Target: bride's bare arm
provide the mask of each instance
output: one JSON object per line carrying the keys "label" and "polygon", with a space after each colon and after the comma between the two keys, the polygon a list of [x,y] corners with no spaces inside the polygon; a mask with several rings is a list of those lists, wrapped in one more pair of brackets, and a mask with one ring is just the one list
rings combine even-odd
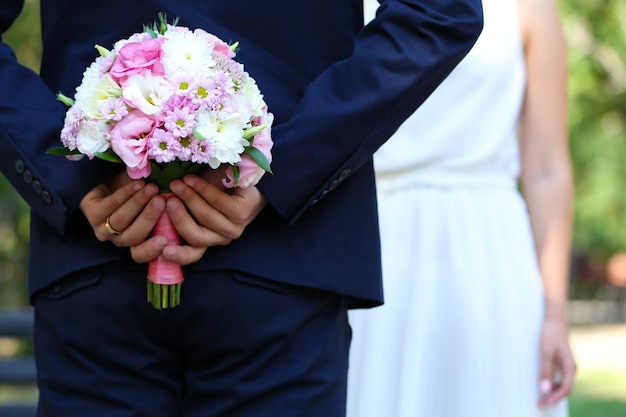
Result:
{"label": "bride's bare arm", "polygon": [[[567,74],[566,49],[557,8],[551,0],[520,0],[520,19],[525,50],[528,81],[520,124],[522,165],[522,188],[528,206],[545,294],[545,315],[541,341],[540,405],[552,405],[569,393],[573,382],[576,367],[569,343],[566,309],[572,218],[572,174],[569,156],[567,126]],[[556,371],[561,375],[559,380],[554,377]]]}

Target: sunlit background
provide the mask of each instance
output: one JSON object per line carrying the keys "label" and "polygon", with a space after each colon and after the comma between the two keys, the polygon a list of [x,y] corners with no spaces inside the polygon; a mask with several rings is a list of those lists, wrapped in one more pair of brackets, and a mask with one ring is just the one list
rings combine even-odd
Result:
{"label": "sunlit background", "polygon": [[[559,4],[569,48],[570,72],[570,126],[571,148],[576,180],[575,230],[570,289],[570,309],[571,337],[579,367],[575,388],[570,399],[571,417],[626,417],[626,96],[626,27],[623,20],[626,15],[626,0],[560,0]],[[26,287],[26,265],[28,254],[28,208],[0,175],[0,312],[27,308]],[[19,20],[2,38],[13,46],[20,62],[38,72],[41,48],[40,43],[38,0],[26,0],[25,8]],[[29,342],[0,337],[0,358],[30,354]],[[0,402],[12,400],[21,396],[32,399],[36,397],[35,388],[19,389],[0,385]]]}

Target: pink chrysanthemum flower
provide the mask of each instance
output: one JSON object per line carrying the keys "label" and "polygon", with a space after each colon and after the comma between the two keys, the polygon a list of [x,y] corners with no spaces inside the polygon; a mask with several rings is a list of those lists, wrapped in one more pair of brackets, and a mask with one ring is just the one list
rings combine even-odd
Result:
{"label": "pink chrysanthemum flower", "polygon": [[179,144],[178,151],[176,156],[179,160],[184,161],[190,161],[192,157],[193,147],[194,138],[190,136],[180,138],[176,138]]}
{"label": "pink chrysanthemum flower", "polygon": [[191,144],[192,149],[191,162],[197,163],[208,164],[210,159],[215,156],[215,148],[212,143],[208,140],[193,140]]}
{"label": "pink chrysanthemum flower", "polygon": [[194,104],[190,95],[182,94],[180,92],[176,92],[170,96],[166,102],[163,106],[163,112],[165,113],[172,112],[177,109],[185,108],[189,109],[190,113],[193,113],[197,111],[198,107],[196,104]]}
{"label": "pink chrysanthemum flower", "polygon": [[233,79],[225,72],[217,72],[213,80],[214,82],[213,89],[219,91],[220,96],[231,95],[235,93],[235,85]]}
{"label": "pink chrysanthemum flower", "polygon": [[100,56],[95,59],[94,64],[96,66],[98,74],[103,77],[111,68],[115,60],[116,56],[113,54],[109,54],[106,56]]}
{"label": "pink chrysanthemum flower", "polygon": [[98,107],[98,111],[102,116],[102,118],[108,121],[119,121],[128,114],[128,109],[124,101],[120,98],[109,98]]}
{"label": "pink chrysanthemum flower", "polygon": [[64,122],[64,125],[61,131],[60,137],[63,145],[72,151],[76,149],[76,137],[79,129],[83,121],[84,115],[82,111],[79,106],[73,106],[68,109]]}
{"label": "pink chrysanthemum flower", "polygon": [[164,122],[165,128],[172,133],[172,135],[178,138],[182,138],[190,135],[195,127],[195,114],[187,107],[178,107],[166,112]]}
{"label": "pink chrysanthemum flower", "polygon": [[193,77],[188,74],[182,73],[170,75],[169,80],[170,84],[174,93],[172,94],[189,97],[195,94],[198,82],[197,77]]}
{"label": "pink chrysanthemum flower", "polygon": [[215,79],[203,78],[198,80],[196,87],[195,85],[194,93],[191,97],[193,104],[200,108],[211,109],[217,109],[222,96],[220,90],[215,89]]}
{"label": "pink chrysanthemum flower", "polygon": [[156,162],[161,163],[171,162],[175,160],[177,155],[180,153],[180,141],[170,133],[162,129],[155,129],[149,139],[148,146],[148,157],[155,160]]}

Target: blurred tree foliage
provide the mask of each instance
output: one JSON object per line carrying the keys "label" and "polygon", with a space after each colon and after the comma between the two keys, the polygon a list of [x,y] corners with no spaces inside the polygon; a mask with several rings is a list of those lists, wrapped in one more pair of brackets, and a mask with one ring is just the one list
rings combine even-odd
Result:
{"label": "blurred tree foliage", "polygon": [[605,260],[612,253],[626,250],[626,136],[625,132],[626,112],[626,27],[623,23],[623,18],[626,14],[626,2],[619,0],[560,0],[559,5],[562,13],[566,37],[570,48],[570,126],[571,148],[576,178],[575,237],[574,242],[577,250]]}
{"label": "blurred tree foliage", "polygon": [[[565,34],[569,46],[570,68],[570,127],[571,149],[576,179],[574,247],[576,251],[604,261],[613,253],[626,250],[626,196],[624,192],[626,176],[626,27],[622,21],[626,13],[626,3],[622,0],[557,0],[562,16]],[[28,209],[3,178],[0,182],[0,261],[17,261],[22,264],[26,256],[28,221]],[[39,0],[26,0],[24,12],[2,39],[13,46],[20,62],[38,72],[40,51]],[[23,275],[24,271],[13,264],[13,271],[9,274],[0,269],[0,285],[5,281]]]}
{"label": "blurred tree foliage", "polygon": [[[28,255],[29,219],[29,208],[4,177],[0,175],[0,307],[11,307],[24,305],[27,301],[26,294],[26,278]],[[2,40],[13,47],[21,63],[38,72],[39,68],[41,49],[39,15],[39,0],[26,0],[23,11],[19,18],[11,27],[8,32],[2,35]]]}

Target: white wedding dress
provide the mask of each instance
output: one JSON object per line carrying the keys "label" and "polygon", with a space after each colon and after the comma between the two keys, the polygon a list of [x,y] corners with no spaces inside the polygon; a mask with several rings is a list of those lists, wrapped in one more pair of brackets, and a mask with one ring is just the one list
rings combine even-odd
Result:
{"label": "white wedding dress", "polygon": [[567,401],[547,410],[536,406],[539,393],[539,339],[543,313],[542,289],[526,206],[516,187],[520,166],[516,128],[525,86],[525,67],[518,20],[518,0],[483,0],[485,27],[475,47],[439,88],[375,155],[380,213],[385,305],[374,309],[349,311],[353,332],[348,387],[348,417],[567,417]]}

